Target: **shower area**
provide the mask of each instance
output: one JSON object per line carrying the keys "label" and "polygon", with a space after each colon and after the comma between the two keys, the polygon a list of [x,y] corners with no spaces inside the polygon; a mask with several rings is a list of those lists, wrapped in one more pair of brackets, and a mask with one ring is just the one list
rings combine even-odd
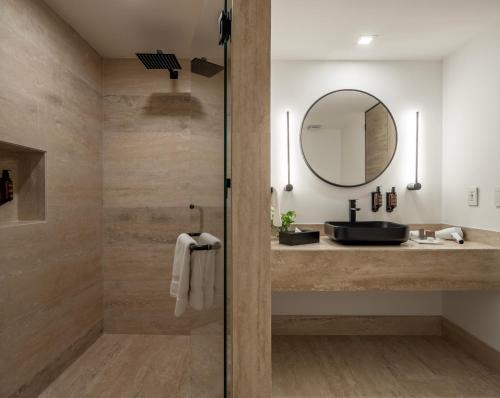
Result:
{"label": "shower area", "polygon": [[[219,16],[227,7],[226,0],[195,0],[82,2],[74,0],[1,0],[0,5],[0,171],[8,170],[13,186],[13,200],[0,204],[0,397],[80,398],[225,397],[229,378],[228,361],[230,344],[228,278],[231,272],[228,241],[229,205],[228,179],[230,167],[228,133],[229,42],[220,31]],[[189,254],[213,251],[215,261],[213,282],[204,288],[213,290],[213,298],[200,309],[189,308],[175,316],[176,298],[170,293],[177,237],[185,232],[197,240],[201,232],[211,234],[219,243],[193,247]]]}

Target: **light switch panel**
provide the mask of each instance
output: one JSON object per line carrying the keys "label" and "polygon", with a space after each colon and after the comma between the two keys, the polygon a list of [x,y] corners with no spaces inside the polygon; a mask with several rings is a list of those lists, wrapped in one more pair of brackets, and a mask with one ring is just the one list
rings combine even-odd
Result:
{"label": "light switch panel", "polygon": [[479,191],[477,187],[470,187],[468,191],[468,205],[471,206],[478,206],[478,195]]}
{"label": "light switch panel", "polygon": [[496,187],[498,188],[495,188],[495,205],[496,207],[500,207],[500,187]]}

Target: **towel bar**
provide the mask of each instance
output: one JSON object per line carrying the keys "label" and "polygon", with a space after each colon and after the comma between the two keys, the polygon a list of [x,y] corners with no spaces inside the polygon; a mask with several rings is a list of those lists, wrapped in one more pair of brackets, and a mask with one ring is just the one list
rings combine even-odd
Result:
{"label": "towel bar", "polygon": [[197,245],[193,244],[190,246],[190,250],[192,251],[211,250],[216,250],[220,249],[220,244],[212,245],[206,244],[208,245]]}

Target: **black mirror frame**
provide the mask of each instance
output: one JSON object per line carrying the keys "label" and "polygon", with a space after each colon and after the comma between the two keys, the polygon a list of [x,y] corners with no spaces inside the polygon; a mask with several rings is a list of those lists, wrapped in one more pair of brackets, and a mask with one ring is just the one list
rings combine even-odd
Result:
{"label": "black mirror frame", "polygon": [[[304,116],[302,121],[300,133],[300,145],[301,151],[304,161],[311,172],[319,179],[333,186],[344,188],[353,188],[366,185],[374,181],[382,175],[388,168],[391,164],[395,156],[398,146],[399,135],[397,125],[393,115],[388,107],[377,97],[365,91],[356,89],[339,89],[327,93],[320,97],[309,107]],[[346,92],[346,91],[363,93],[373,98],[383,105],[388,112],[394,124],[396,137],[395,140],[395,147],[391,158],[384,169],[376,176],[370,180],[356,185],[341,185],[328,180],[319,175],[312,167],[309,163],[304,152],[303,143],[303,133],[305,121],[312,108],[320,101],[324,98],[330,95],[341,92]]]}

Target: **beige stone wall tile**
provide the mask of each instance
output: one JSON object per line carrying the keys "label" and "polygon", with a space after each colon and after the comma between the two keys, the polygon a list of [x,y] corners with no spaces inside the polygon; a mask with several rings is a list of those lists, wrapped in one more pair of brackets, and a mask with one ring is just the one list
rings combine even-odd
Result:
{"label": "beige stone wall tile", "polygon": [[62,300],[58,304],[42,311],[31,313],[1,329],[0,334],[2,357],[0,372],[2,379],[0,386],[0,396],[9,396],[23,386],[27,384],[54,361],[75,341],[102,318],[102,302],[100,298],[101,286],[96,284],[78,293]]}
{"label": "beige stone wall tile", "polygon": [[104,207],[135,207],[188,206],[191,183],[189,167],[190,149],[190,136],[183,133],[132,133],[126,134],[106,132],[103,139],[104,169]]}
{"label": "beige stone wall tile", "polygon": [[[22,397],[35,396],[74,356],[68,354],[82,337],[102,321],[102,276],[101,272],[102,188],[101,144],[102,110],[101,81],[102,63],[98,54],[40,0],[7,0],[2,2],[0,17],[0,80],[2,91],[0,99],[0,140],[47,151],[46,186],[46,223],[2,226],[0,230],[0,285],[1,320],[0,353],[0,397],[17,393]],[[33,214],[25,210],[25,217],[30,218]]]}
{"label": "beige stone wall tile", "polygon": [[104,120],[103,124],[105,133],[118,132],[124,133],[151,132],[171,132],[176,133],[185,132],[189,132],[190,113],[191,105],[191,96],[187,93],[164,93],[160,92],[147,95],[105,95],[103,99],[104,113]]}

